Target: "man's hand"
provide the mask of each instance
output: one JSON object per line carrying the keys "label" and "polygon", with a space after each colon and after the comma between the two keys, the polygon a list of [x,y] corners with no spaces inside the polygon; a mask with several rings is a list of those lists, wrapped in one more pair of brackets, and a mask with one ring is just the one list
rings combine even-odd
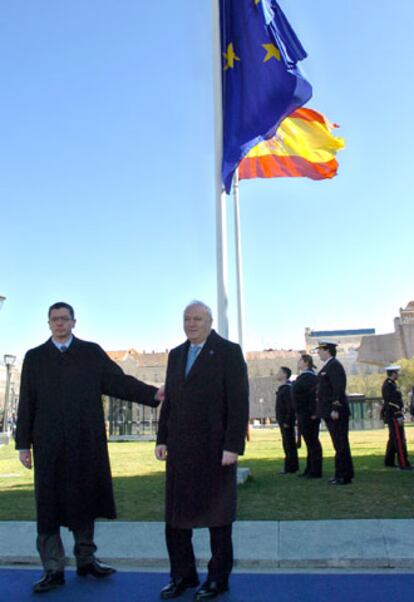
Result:
{"label": "man's hand", "polygon": [[158,390],[154,397],[156,401],[163,402],[165,398],[165,387],[163,386],[161,386]]}
{"label": "man's hand", "polygon": [[167,457],[167,446],[163,444],[159,445],[158,444],[155,448],[155,458],[161,461],[165,461]]}
{"label": "man's hand", "polygon": [[228,451],[223,451],[222,462],[222,466],[228,466],[236,463],[238,459],[238,455],[239,454]]}
{"label": "man's hand", "polygon": [[22,464],[25,468],[30,469],[32,468],[32,458],[31,451],[29,450],[27,451],[19,451],[19,459]]}
{"label": "man's hand", "polygon": [[330,415],[331,419],[334,420],[334,421],[339,419],[339,412],[335,410],[333,410]]}

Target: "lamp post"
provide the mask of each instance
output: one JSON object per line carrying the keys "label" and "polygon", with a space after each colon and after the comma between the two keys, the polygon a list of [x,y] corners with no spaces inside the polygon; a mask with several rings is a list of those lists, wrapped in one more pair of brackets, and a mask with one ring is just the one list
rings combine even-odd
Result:
{"label": "lamp post", "polygon": [[3,432],[6,432],[7,427],[8,413],[8,408],[10,392],[11,372],[13,366],[16,360],[16,356],[9,354],[4,354],[4,361],[6,368],[6,387],[4,403],[3,418]]}

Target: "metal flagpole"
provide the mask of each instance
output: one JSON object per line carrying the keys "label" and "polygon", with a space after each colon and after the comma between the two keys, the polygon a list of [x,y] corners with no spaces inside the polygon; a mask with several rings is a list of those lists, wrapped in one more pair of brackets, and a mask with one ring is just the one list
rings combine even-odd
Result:
{"label": "metal flagpole", "polygon": [[243,283],[242,254],[240,218],[239,185],[239,180],[238,169],[236,169],[233,178],[234,219],[235,239],[236,263],[237,293],[238,323],[238,341],[244,352],[244,306]]}
{"label": "metal flagpole", "polygon": [[227,231],[226,200],[226,195],[223,189],[221,173],[223,150],[223,113],[222,90],[222,65],[219,0],[212,0],[212,15],[214,92],[215,120],[215,180],[216,202],[216,246],[217,268],[217,299],[218,331],[223,337],[228,338],[228,254]]}

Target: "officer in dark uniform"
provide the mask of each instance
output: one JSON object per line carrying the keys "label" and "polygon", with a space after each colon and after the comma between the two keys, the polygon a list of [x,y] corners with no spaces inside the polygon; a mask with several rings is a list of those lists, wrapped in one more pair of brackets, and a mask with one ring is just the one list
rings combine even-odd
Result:
{"label": "officer in dark uniform", "polygon": [[383,410],[384,422],[388,425],[389,435],[384,462],[387,467],[395,467],[395,456],[397,459],[399,468],[406,470],[411,468],[408,458],[406,440],[404,426],[404,405],[401,393],[397,383],[399,376],[400,366],[393,365],[386,367],[387,377],[382,386],[382,395],[384,402]]}
{"label": "officer in dark uniform", "polygon": [[283,475],[297,472],[299,469],[298,455],[297,450],[295,432],[295,424],[296,420],[292,397],[292,384],[290,380],[292,372],[288,367],[281,367],[278,372],[276,378],[280,384],[276,394],[276,419],[279,425],[282,438],[282,442],[285,455],[284,469],[279,473]]}
{"label": "officer in dark uniform", "polygon": [[294,408],[296,413],[299,431],[305,441],[307,449],[307,462],[305,470],[300,476],[308,478],[322,478],[322,448],[319,438],[320,419],[316,414],[316,390],[318,378],[315,371],[312,356],[307,354],[302,354],[298,361],[299,375],[292,385],[292,395]]}
{"label": "officer in dark uniform", "polygon": [[342,365],[336,358],[337,344],[327,341],[320,341],[317,348],[319,356],[324,363],[318,374],[317,397],[317,416],[323,418],[329,431],[335,451],[335,475],[329,482],[334,485],[343,485],[350,484],[354,476],[353,465],[348,435],[350,411],[346,394],[346,374]]}

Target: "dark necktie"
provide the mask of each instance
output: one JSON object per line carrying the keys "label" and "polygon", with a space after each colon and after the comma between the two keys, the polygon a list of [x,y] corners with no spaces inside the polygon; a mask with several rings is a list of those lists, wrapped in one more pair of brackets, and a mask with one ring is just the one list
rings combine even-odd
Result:
{"label": "dark necktie", "polygon": [[63,344],[60,348],[61,353],[65,353],[67,351],[67,347],[64,345]]}

